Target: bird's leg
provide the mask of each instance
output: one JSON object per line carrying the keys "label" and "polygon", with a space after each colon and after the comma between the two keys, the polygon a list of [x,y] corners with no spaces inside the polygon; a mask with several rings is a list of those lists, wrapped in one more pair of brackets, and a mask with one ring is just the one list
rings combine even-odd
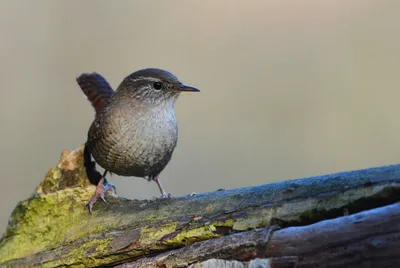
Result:
{"label": "bird's leg", "polygon": [[92,213],[92,208],[93,206],[99,198],[104,202],[107,203],[104,197],[105,192],[111,189],[114,189],[115,194],[116,193],[116,189],[114,185],[107,182],[107,180],[105,184],[105,177],[107,173],[107,169],[103,174],[103,175],[97,185],[96,188],[95,192],[86,204],[85,206],[88,207],[89,212]]}
{"label": "bird's leg", "polygon": [[156,183],[160,191],[161,195],[160,198],[162,199],[171,197],[170,196],[170,194],[167,194],[164,189],[159,178],[159,176],[154,177],[153,179]]}

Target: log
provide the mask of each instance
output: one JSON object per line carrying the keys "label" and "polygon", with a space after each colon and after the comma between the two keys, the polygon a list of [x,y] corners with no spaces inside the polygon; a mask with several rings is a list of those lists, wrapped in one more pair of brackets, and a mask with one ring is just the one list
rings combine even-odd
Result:
{"label": "log", "polygon": [[[93,193],[94,187],[88,183],[83,165],[83,146],[71,152],[64,151],[57,167],[50,169],[32,197],[19,203],[12,213],[7,230],[0,242],[0,267],[89,267],[127,265],[135,267],[142,263],[166,267],[194,265],[199,262],[222,261],[254,262],[256,258],[275,267],[326,267],[326,260],[330,260],[329,267],[343,267],[343,263],[350,265],[355,261],[365,261],[365,265],[378,263],[380,267],[390,267],[391,263],[398,264],[398,260],[393,254],[398,252],[399,219],[400,183],[400,165],[394,165],[293,180],[238,189],[216,191],[161,200],[130,200],[109,194],[106,203],[96,203],[91,216],[83,206]],[[221,242],[237,249],[227,255],[206,247],[206,255],[189,254],[191,248]],[[178,256],[182,258],[174,262],[164,256]],[[345,258],[347,253],[357,255],[354,259]],[[264,243],[260,249],[257,240]],[[237,239],[248,234],[246,239]],[[363,220],[357,223],[358,216]]]}
{"label": "log", "polygon": [[[209,260],[216,256],[225,260],[247,260],[263,258],[263,263],[275,267],[394,267],[400,267],[400,201],[395,204],[362,212],[356,214],[323,221],[308,226],[292,227],[281,229],[275,227],[269,228],[256,229],[195,243],[186,247],[166,252],[150,258],[143,258],[136,261],[117,266],[119,268],[174,266],[179,267],[185,267],[203,260]],[[225,267],[226,263],[217,262],[213,263],[214,267],[218,266]],[[246,264],[241,262],[231,264],[239,267]]]}

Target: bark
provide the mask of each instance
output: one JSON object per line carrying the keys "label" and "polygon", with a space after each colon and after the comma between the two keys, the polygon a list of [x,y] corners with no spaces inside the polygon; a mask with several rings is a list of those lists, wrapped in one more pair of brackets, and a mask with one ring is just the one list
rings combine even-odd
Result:
{"label": "bark", "polygon": [[400,218],[399,213],[400,187],[400,165],[396,165],[287,181],[245,188],[190,195],[163,200],[129,200],[115,196],[107,196],[108,204],[96,203],[92,216],[83,207],[95,188],[88,184],[82,164],[82,147],[72,152],[64,152],[58,166],[50,170],[32,197],[20,203],[13,212],[7,231],[0,242],[0,265],[4,267],[29,267],[39,265],[43,267],[88,267],[124,265],[130,267],[157,265],[164,267],[195,265],[199,262],[204,266],[212,264],[234,265],[232,261],[236,259],[238,267],[251,267],[256,262],[275,267],[345,267],[376,264],[380,267],[394,267],[399,264]]}
{"label": "bark", "polygon": [[[174,266],[183,267],[218,256],[219,259],[245,261],[257,258],[268,258],[262,260],[258,259],[258,264],[263,263],[267,267],[271,266],[276,267],[400,267],[400,202],[394,204],[344,217],[323,221],[307,226],[285,228],[280,230],[276,228],[268,228],[256,229],[196,243],[181,249],[169,251],[150,258],[144,258],[137,261],[117,266],[119,268]],[[236,262],[230,265],[239,267],[252,266],[248,263]],[[224,267],[225,263],[216,262],[212,265]]]}

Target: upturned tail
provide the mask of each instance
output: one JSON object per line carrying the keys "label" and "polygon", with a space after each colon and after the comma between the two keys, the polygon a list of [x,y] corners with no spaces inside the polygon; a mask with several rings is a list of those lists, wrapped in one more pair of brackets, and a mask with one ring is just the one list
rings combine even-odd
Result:
{"label": "upturned tail", "polygon": [[95,73],[85,73],[77,77],[76,80],[81,89],[91,103],[95,110],[97,112],[104,108],[107,104],[109,99],[114,92],[114,91],[104,77],[99,74]]}
{"label": "upturned tail", "polygon": [[[104,77],[99,74],[95,73],[85,73],[77,77],[76,80],[81,89],[91,103],[97,113],[107,105],[109,99],[114,92],[109,84]],[[84,153],[84,164],[86,171],[87,176],[91,184],[97,185],[102,177],[99,171],[96,170],[96,163],[91,158],[91,154],[88,148],[87,144],[85,144]],[[104,184],[107,184],[106,178],[105,180]]]}

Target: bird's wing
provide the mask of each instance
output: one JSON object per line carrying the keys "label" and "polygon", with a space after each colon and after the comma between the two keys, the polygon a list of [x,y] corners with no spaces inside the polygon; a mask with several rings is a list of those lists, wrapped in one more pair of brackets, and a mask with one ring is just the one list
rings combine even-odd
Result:
{"label": "bird's wing", "polygon": [[101,166],[105,168],[96,157],[101,156],[102,160],[110,165],[111,165],[120,158],[119,151],[124,150],[124,146],[135,133],[135,121],[126,115],[130,110],[123,107],[110,104],[100,111],[96,113],[96,116],[92,124],[89,129],[88,134],[87,143],[88,149],[92,155]]}
{"label": "bird's wing", "polygon": [[99,74],[95,73],[85,73],[77,77],[76,80],[81,89],[91,103],[95,110],[97,112],[104,108],[107,104],[109,99],[114,92],[114,91],[104,77]]}

